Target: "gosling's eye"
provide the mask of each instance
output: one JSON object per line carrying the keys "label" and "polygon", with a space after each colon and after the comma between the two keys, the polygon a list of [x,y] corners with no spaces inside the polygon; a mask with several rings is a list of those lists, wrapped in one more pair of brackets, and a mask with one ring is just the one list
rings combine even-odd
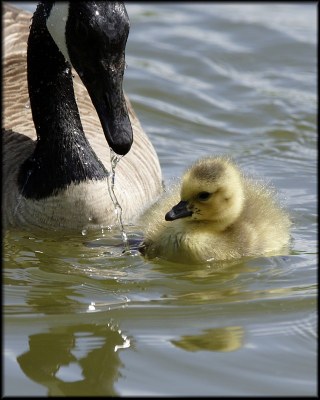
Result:
{"label": "gosling's eye", "polygon": [[197,197],[198,197],[198,200],[203,201],[208,200],[211,195],[211,193],[207,192],[200,192]]}

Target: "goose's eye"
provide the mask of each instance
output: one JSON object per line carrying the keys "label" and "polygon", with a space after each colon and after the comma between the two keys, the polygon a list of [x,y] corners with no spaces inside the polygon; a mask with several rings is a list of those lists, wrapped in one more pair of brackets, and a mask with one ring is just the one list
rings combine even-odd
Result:
{"label": "goose's eye", "polygon": [[200,192],[197,197],[198,197],[198,200],[203,201],[208,200],[211,195],[211,193],[207,192]]}

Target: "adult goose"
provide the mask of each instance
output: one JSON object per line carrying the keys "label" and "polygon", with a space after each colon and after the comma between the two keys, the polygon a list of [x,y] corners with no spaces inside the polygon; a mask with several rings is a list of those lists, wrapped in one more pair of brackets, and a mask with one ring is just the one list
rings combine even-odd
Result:
{"label": "adult goose", "polygon": [[60,2],[47,1],[39,3],[33,16],[30,29],[31,14],[8,5],[3,5],[3,47],[3,195],[2,202],[3,222],[5,227],[77,230],[96,228],[116,223],[117,219],[108,188],[107,179],[110,169],[110,148],[120,156],[125,155],[116,168],[115,193],[122,208],[124,222],[130,222],[161,193],[162,186],[160,165],[155,150],[144,132],[132,107],[122,90],[122,83],[125,66],[125,49],[129,28],[129,19],[123,3],[102,1],[74,2]]}
{"label": "adult goose", "polygon": [[226,157],[206,157],[199,160],[187,170],[183,176],[181,184],[171,193],[160,198],[140,219],[145,231],[145,238],[140,250],[142,254],[151,259],[157,257],[176,262],[191,263],[203,263],[207,261],[228,260],[239,258],[245,256],[257,256],[273,252],[279,252],[289,243],[291,222],[287,213],[278,205],[273,190],[244,176],[235,163]]}

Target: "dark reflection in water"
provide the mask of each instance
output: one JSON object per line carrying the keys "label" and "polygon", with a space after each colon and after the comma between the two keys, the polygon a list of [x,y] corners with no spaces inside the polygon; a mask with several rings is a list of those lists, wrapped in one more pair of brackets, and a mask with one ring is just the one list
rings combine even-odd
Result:
{"label": "dark reflection in water", "polygon": [[199,351],[203,350],[210,351],[215,351],[228,352],[238,350],[243,345],[244,335],[244,331],[242,327],[238,326],[228,326],[228,327],[208,329],[204,330],[201,334],[195,335],[187,335],[183,336],[178,340],[172,340],[171,343],[185,350],[190,351]]}
{"label": "dark reflection in water", "polygon": [[[82,396],[117,395],[114,385],[119,375],[120,360],[116,350],[118,346],[123,346],[125,341],[120,332],[111,326],[97,326],[93,324],[85,324],[64,328],[64,333],[54,329],[47,333],[34,334],[29,337],[29,350],[19,356],[17,360],[23,372],[32,380],[48,388],[48,396],[71,395],[77,394]],[[71,364],[74,372],[74,363],[80,367],[81,373],[68,382],[68,378],[59,377],[59,371]],[[87,347],[85,355],[76,356],[75,354],[81,345],[83,354],[83,347]]]}
{"label": "dark reflection in water", "polygon": [[[121,332],[116,323],[110,322],[110,318],[103,313],[96,312],[95,307],[85,305],[87,312],[83,312],[84,306],[81,302],[82,295],[78,292],[82,284],[77,282],[78,278],[68,280],[73,261],[80,260],[83,248],[79,243],[70,237],[56,241],[54,235],[51,239],[55,253],[46,240],[35,237],[25,241],[26,245],[25,250],[19,253],[27,255],[20,265],[26,269],[22,279],[10,279],[11,285],[16,286],[23,283],[26,287],[29,280],[33,281],[26,294],[25,303],[20,309],[29,314],[39,315],[39,321],[50,319],[49,331],[31,334],[28,341],[29,349],[17,357],[17,361],[21,369],[29,379],[46,387],[48,396],[70,396],[74,395],[89,396],[118,395],[114,387],[120,374],[119,369],[121,365],[118,350],[125,347],[129,347],[130,342]],[[38,241],[38,254],[29,250],[29,242]],[[42,262],[42,253],[51,254],[51,261],[49,265]],[[70,315],[70,321],[65,322],[65,315]],[[89,275],[84,268],[83,275]],[[92,253],[98,256],[97,250]],[[84,322],[79,323],[79,317]],[[35,269],[31,265],[40,267]],[[77,314],[78,318],[73,318]]]}

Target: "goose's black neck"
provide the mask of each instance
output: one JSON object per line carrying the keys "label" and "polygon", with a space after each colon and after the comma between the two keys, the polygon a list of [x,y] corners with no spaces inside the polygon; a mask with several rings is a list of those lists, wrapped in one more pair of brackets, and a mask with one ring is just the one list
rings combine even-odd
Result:
{"label": "goose's black neck", "polygon": [[33,155],[25,161],[20,170],[18,180],[20,191],[25,197],[39,199],[47,197],[55,194],[72,183],[79,183],[87,179],[95,180],[104,179],[107,175],[107,171],[97,157],[86,138],[84,134],[74,93],[71,66],[65,59],[48,31],[46,24],[46,19],[52,5],[40,3],[34,14],[28,42],[27,62],[28,66],[28,83],[30,102],[35,127],[37,134],[37,142]]}

